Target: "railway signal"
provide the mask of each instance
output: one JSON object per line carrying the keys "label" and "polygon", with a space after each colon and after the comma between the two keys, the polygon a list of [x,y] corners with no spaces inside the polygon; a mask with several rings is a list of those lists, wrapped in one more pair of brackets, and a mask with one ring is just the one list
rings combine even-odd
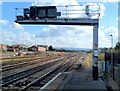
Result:
{"label": "railway signal", "polygon": [[[84,10],[85,10],[83,15],[86,17],[80,17],[82,18],[78,17],[81,16],[82,15],[79,9],[78,11],[76,10],[68,10],[69,8],[72,9],[74,9],[71,7],[83,7],[81,6],[77,6],[73,5],[69,6],[70,5],[66,6],[60,6],[61,8],[63,7],[65,9],[66,7],[66,10],[64,10],[63,9],[60,13],[56,7],[58,6],[42,6],[44,7],[32,6],[30,7],[30,12],[28,17],[26,16],[25,16],[27,11],[28,12],[29,10],[26,10],[24,13],[24,18],[21,16],[17,16],[17,20],[15,20],[16,23],[23,24],[46,24],[63,25],[81,25],[92,26],[94,27],[93,32],[93,80],[98,80],[98,31],[99,23],[100,11],[99,13],[100,9],[100,5],[97,5],[95,6],[98,6],[98,9],[92,11],[91,9],[90,11],[90,7],[95,5],[92,5],[83,5],[84,7],[83,11]],[[76,14],[79,16],[77,17],[72,18],[69,16],[73,16],[75,15],[76,17]],[[93,15],[98,16],[98,17],[94,19],[95,18],[92,18]],[[63,13],[62,11],[63,11],[65,12]],[[60,16],[59,18],[57,17]],[[27,19],[29,20],[24,20]],[[63,16],[65,17],[62,17]]]}

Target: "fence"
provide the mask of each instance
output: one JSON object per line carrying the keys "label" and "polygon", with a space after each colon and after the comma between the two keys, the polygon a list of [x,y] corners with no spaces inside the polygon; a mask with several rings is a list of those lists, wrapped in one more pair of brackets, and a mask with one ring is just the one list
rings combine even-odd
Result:
{"label": "fence", "polygon": [[106,52],[105,55],[105,72],[108,73],[111,78],[116,82],[117,82],[117,83],[120,87],[120,53],[118,53]]}

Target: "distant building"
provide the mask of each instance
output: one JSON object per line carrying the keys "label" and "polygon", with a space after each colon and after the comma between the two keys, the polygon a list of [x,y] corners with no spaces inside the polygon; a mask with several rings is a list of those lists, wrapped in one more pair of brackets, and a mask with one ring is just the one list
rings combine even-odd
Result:
{"label": "distant building", "polygon": [[20,44],[15,44],[17,45],[12,45],[14,52],[17,52],[20,51],[18,52],[27,51],[28,47],[28,45]]}
{"label": "distant building", "polygon": [[14,50],[13,46],[8,46],[7,49],[7,51],[9,51],[13,52]]}
{"label": "distant building", "polygon": [[28,51],[46,51],[46,48],[44,47],[32,46],[28,48]]}
{"label": "distant building", "polygon": [[27,50],[28,46],[23,44],[18,44],[14,45],[9,46],[9,44],[7,47],[7,51],[16,52],[28,51]]}
{"label": "distant building", "polygon": [[4,48],[4,50],[13,52],[17,52],[30,51],[47,51],[48,49],[48,45],[39,45],[35,46],[37,45],[29,47],[28,46],[28,45],[21,44],[11,45],[5,45],[1,44],[0,47],[3,51]]}
{"label": "distant building", "polygon": [[38,51],[46,51],[46,48],[42,47],[38,47]]}
{"label": "distant building", "polygon": [[15,48],[28,48],[28,45],[20,44],[15,44],[17,45],[11,45]]}
{"label": "distant building", "polygon": [[1,44],[0,47],[0,48],[5,49],[7,49],[8,45]]}
{"label": "distant building", "polygon": [[37,45],[37,47],[47,48],[45,49],[48,50],[48,45]]}
{"label": "distant building", "polygon": [[38,51],[38,47],[34,46],[32,46],[28,48],[28,51]]}

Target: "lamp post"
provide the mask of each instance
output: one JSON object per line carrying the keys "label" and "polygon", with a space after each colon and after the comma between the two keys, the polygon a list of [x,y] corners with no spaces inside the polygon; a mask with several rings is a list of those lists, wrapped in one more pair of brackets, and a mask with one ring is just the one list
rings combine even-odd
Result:
{"label": "lamp post", "polygon": [[113,48],[113,35],[111,33],[110,37],[111,35],[111,48]]}
{"label": "lamp post", "polygon": [[112,50],[113,46],[113,35],[111,33],[110,37],[111,35],[111,61],[112,69],[112,73],[113,75],[112,74],[114,80],[114,54]]}

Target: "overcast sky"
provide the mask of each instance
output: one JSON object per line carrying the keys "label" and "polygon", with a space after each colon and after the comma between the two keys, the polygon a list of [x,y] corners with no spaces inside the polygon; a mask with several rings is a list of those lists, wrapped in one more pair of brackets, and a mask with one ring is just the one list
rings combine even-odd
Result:
{"label": "overcast sky", "polygon": [[[20,25],[14,22],[16,13],[15,12],[15,8],[27,8],[31,6],[32,5],[56,5],[83,5],[87,4],[88,2],[78,2],[81,0],[49,0],[51,1],[45,0],[43,3],[43,0],[42,0],[38,3],[39,0],[31,0],[31,2],[7,2],[8,1],[0,3],[0,6],[2,10],[2,18],[0,21],[1,26],[2,24],[2,28],[0,31],[0,36],[2,39],[0,40],[0,44],[23,44],[32,45],[39,44],[52,45],[55,47],[63,47],[82,48],[92,48],[93,36],[93,27],[91,26],[78,26],[52,25]],[[118,22],[120,19],[119,17],[118,19],[118,4],[117,0],[103,0],[107,2],[96,2],[99,3],[101,6],[101,18],[99,24],[99,47],[111,47],[111,39],[110,35],[112,34],[113,36],[114,46],[118,41]],[[93,3],[94,2],[90,2],[89,3]],[[76,9],[75,7],[72,9]],[[89,0],[85,0],[87,1]]]}

